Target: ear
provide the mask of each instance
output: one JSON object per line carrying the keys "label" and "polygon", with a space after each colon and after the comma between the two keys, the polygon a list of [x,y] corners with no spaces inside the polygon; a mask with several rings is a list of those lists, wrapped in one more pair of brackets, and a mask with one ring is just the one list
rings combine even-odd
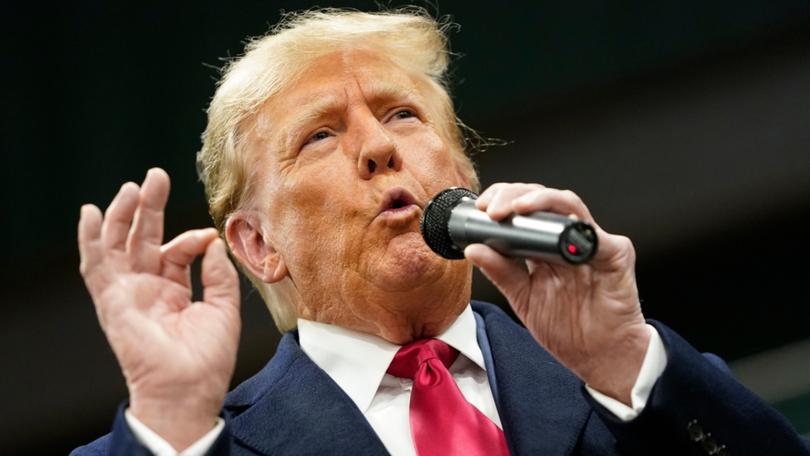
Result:
{"label": "ear", "polygon": [[263,234],[259,217],[254,214],[243,212],[237,212],[228,217],[225,229],[225,235],[232,252],[239,262],[254,275],[266,283],[275,283],[285,278],[289,274],[286,265],[281,255],[267,239]]}

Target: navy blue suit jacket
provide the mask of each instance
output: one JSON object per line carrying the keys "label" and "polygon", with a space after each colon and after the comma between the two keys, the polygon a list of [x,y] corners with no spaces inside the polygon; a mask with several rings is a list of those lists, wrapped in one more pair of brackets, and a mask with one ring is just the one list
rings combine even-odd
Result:
{"label": "navy blue suit jacket", "polygon": [[[667,350],[668,365],[652,392],[646,408],[635,420],[624,424],[593,400],[583,387],[582,382],[537,344],[528,332],[495,306],[473,301],[478,327],[478,340],[484,355],[493,392],[511,453],[518,455],[695,455],[718,454],[745,455],[810,455],[810,443],[800,437],[786,420],[732,378],[725,364],[718,357],[701,355],[670,329],[656,321],[649,321],[659,332]],[[275,355],[261,371],[228,394],[223,409],[226,426],[209,454],[256,455],[304,455],[308,454],[373,455],[388,454],[359,409],[328,375],[313,363],[299,347],[296,331],[284,335]],[[121,406],[115,419],[112,433],[73,452],[77,455],[150,454],[136,440],[126,424]]]}

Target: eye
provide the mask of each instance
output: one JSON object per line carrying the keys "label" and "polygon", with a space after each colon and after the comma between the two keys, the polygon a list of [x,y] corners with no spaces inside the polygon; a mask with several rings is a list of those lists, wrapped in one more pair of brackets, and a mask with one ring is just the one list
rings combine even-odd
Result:
{"label": "eye", "polygon": [[304,146],[323,140],[329,137],[330,133],[326,130],[322,130],[317,132],[312,135],[305,141]]}
{"label": "eye", "polygon": [[393,117],[395,119],[405,119],[409,118],[416,117],[416,114],[412,111],[407,109],[403,109],[396,112]]}

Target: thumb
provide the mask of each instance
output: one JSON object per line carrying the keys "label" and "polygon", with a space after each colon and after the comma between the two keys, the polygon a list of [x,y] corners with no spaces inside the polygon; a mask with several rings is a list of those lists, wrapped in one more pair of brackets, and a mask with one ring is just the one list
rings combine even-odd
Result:
{"label": "thumb", "polygon": [[465,248],[464,253],[466,258],[479,268],[484,275],[498,288],[505,297],[511,301],[511,298],[520,294],[520,290],[528,284],[529,278],[529,274],[525,267],[513,260],[503,256],[491,248],[483,244],[471,244]]}
{"label": "thumb", "polygon": [[225,250],[224,242],[217,238],[208,245],[202,262],[201,275],[204,290],[203,295],[204,301],[217,307],[232,308],[238,312],[240,303],[238,275]]}

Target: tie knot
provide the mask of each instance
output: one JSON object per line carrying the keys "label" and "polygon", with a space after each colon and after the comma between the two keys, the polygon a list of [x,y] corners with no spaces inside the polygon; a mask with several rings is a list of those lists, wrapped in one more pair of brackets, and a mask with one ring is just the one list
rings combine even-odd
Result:
{"label": "tie knot", "polygon": [[388,373],[397,377],[414,379],[417,372],[420,367],[432,359],[438,359],[446,369],[454,362],[458,355],[458,351],[440,340],[434,339],[420,339],[404,346],[399,349],[387,371]]}

